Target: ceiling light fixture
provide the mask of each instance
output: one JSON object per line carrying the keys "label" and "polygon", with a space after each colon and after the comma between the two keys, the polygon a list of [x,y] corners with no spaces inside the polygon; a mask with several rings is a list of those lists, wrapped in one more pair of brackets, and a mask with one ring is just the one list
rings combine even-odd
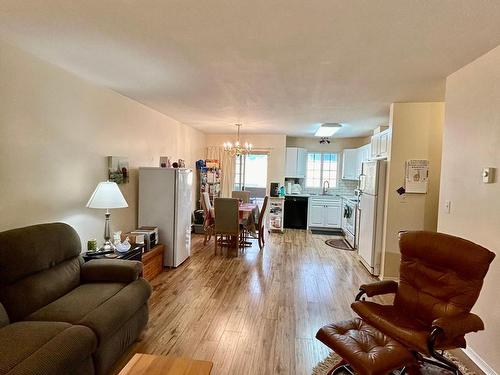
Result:
{"label": "ceiling light fixture", "polygon": [[314,135],[317,137],[329,137],[336,133],[342,126],[341,124],[337,123],[323,123],[317,130]]}
{"label": "ceiling light fixture", "polygon": [[319,142],[321,144],[330,144],[330,140],[326,137],[322,137]]}
{"label": "ceiling light fixture", "polygon": [[226,152],[232,156],[238,156],[247,154],[251,152],[253,145],[245,141],[244,145],[241,145],[240,140],[240,128],[243,124],[234,124],[237,128],[237,139],[234,143],[230,142],[224,142],[223,146],[225,151]]}

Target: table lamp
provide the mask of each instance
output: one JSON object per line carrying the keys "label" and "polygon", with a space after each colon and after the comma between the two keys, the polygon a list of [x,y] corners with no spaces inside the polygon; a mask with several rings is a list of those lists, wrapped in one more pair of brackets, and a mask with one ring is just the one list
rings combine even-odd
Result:
{"label": "table lamp", "polygon": [[99,183],[85,207],[97,209],[106,209],[105,218],[104,241],[103,250],[105,251],[114,250],[115,247],[111,241],[110,230],[110,214],[109,209],[129,207],[119,188],[115,182],[106,181]]}

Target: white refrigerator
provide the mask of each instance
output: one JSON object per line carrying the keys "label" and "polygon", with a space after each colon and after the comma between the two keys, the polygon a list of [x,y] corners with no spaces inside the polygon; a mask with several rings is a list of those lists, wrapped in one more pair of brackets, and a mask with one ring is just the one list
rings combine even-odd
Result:
{"label": "white refrigerator", "polygon": [[159,230],[159,242],[164,244],[164,266],[177,267],[190,256],[191,242],[191,220],[193,173],[190,169],[158,168],[142,167],[139,170],[139,195],[138,222],[139,226],[157,226]]}
{"label": "white refrigerator", "polygon": [[387,162],[385,160],[363,161],[362,168],[362,173],[360,177],[358,213],[360,214],[359,223],[358,252],[361,262],[371,274],[378,276],[380,273],[382,253],[382,242],[386,177]]}

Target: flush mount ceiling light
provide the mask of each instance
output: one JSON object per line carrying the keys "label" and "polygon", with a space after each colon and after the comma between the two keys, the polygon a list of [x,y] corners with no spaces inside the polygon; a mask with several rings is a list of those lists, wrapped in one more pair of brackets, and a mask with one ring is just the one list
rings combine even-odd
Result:
{"label": "flush mount ceiling light", "polygon": [[316,138],[317,137],[329,137],[336,133],[342,126],[341,124],[337,123],[324,123],[319,127],[315,133]]}

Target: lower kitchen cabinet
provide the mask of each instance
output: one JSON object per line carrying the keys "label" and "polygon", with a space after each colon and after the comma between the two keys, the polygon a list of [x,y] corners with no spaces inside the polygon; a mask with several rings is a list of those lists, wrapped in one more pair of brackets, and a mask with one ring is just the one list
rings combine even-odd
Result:
{"label": "lower kitchen cabinet", "polygon": [[341,228],[341,199],[337,197],[326,197],[311,197],[309,200],[309,227],[332,228]]}
{"label": "lower kitchen cabinet", "polygon": [[309,226],[324,226],[324,221],[325,223],[324,216],[325,206],[323,205],[315,204],[311,204],[309,208]]}
{"label": "lower kitchen cabinet", "polygon": [[341,226],[341,204],[339,200],[338,204],[327,205],[326,210],[325,226],[327,227],[340,228]]}

